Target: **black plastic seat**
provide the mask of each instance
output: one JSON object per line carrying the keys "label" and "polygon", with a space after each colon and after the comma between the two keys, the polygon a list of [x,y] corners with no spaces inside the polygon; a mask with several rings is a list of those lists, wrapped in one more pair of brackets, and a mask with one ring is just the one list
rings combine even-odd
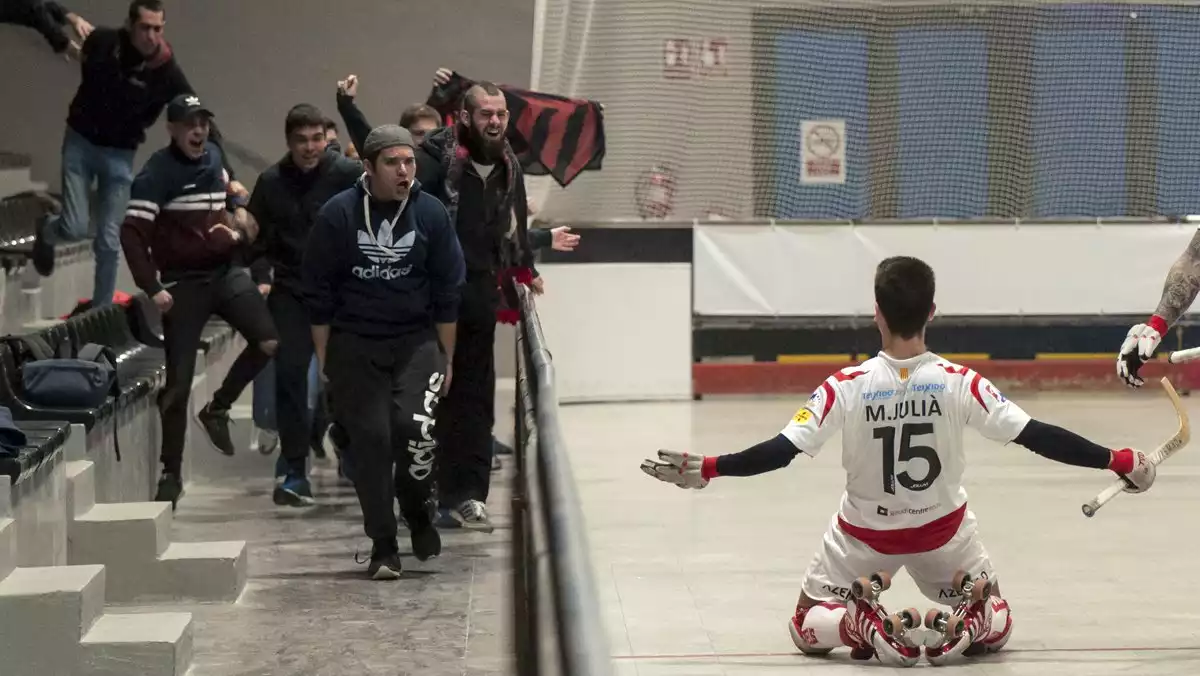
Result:
{"label": "black plastic seat", "polygon": [[51,457],[55,451],[65,444],[69,425],[61,421],[46,422],[18,423],[18,427],[27,435],[27,445],[19,450],[14,458],[0,454],[0,475],[8,475],[15,486],[25,477],[30,475]]}

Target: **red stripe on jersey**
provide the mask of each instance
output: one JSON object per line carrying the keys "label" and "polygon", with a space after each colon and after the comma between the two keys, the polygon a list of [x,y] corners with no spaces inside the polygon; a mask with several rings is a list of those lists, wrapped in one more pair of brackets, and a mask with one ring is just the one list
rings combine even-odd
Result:
{"label": "red stripe on jersey", "polygon": [[855,371],[848,373],[841,372],[835,373],[833,377],[840,382],[849,381],[861,376],[866,375],[866,371]]}
{"label": "red stripe on jersey", "polygon": [[910,555],[936,550],[950,541],[958,531],[966,512],[966,503],[949,514],[917,527],[889,530],[878,530],[851,525],[838,515],[838,523],[843,531],[882,554],[889,555]]}
{"label": "red stripe on jersey", "polygon": [[834,404],[835,395],[835,391],[828,381],[822,382],[822,387],[825,392],[826,396],[818,427],[822,426],[828,414],[831,410]]}
{"label": "red stripe on jersey", "polygon": [[974,397],[983,408],[985,413],[989,412],[986,404],[982,398],[979,390],[979,386],[981,379],[981,375],[978,373],[974,373],[974,376],[971,382],[970,387],[971,392]]}

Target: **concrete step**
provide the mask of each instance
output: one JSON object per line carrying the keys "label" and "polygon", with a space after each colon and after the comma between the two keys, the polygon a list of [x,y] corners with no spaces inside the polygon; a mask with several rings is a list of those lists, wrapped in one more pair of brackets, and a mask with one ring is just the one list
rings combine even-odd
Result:
{"label": "concrete step", "polygon": [[76,517],[68,527],[68,557],[71,564],[101,564],[111,567],[121,567],[127,564],[154,560],[165,551],[170,542],[170,530],[172,515],[170,502],[131,502],[127,503],[96,504],[90,510]]}
{"label": "concrete step", "polygon": [[15,520],[8,518],[0,518],[0,580],[5,579],[16,566],[17,557],[16,550],[16,541],[17,529]]}
{"label": "concrete step", "polygon": [[170,590],[183,599],[234,602],[245,588],[248,574],[248,549],[244,541],[172,543],[158,560]]}
{"label": "concrete step", "polygon": [[94,676],[184,676],[192,660],[192,616],[188,613],[145,613],[141,614],[110,614],[100,618],[81,641],[81,675]]}
{"label": "concrete step", "polygon": [[175,602],[230,602],[235,600],[244,588],[247,576],[248,557],[246,543],[241,541],[170,543],[171,512],[169,503],[148,502],[138,503],[97,504],[74,520],[68,527],[68,560],[74,564],[101,564],[107,567],[106,595],[110,602],[124,603]]}
{"label": "concrete step", "polygon": [[80,652],[79,642],[101,616],[104,604],[105,572],[102,565],[15,568],[0,584],[0,653],[3,657],[3,673],[8,676],[70,675],[78,672]]}
{"label": "concrete step", "polygon": [[82,460],[65,462],[65,467],[67,483],[67,499],[68,517],[74,519],[86,513],[95,506],[95,466],[93,462]]}

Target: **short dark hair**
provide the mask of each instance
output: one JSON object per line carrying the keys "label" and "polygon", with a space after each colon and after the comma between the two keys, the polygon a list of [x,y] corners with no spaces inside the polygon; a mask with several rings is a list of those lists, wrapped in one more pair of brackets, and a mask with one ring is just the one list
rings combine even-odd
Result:
{"label": "short dark hair", "polygon": [[429,105],[417,103],[406,108],[402,113],[399,122],[400,127],[409,128],[417,122],[423,119],[431,120],[441,126],[442,119],[438,112]]}
{"label": "short dark hair", "polygon": [[875,300],[890,332],[900,338],[911,338],[919,334],[924,328],[934,307],[935,275],[931,267],[915,257],[903,256],[893,256],[885,259],[878,265],[874,282]]}
{"label": "short dark hair", "polygon": [[298,104],[289,110],[285,120],[285,134],[288,138],[297,129],[307,127],[319,127],[325,129],[325,122],[327,118],[314,106],[310,104]]}
{"label": "short dark hair", "polygon": [[323,123],[324,129],[327,131],[332,130],[336,132],[338,131],[338,126],[336,122],[331,118],[325,116]]}
{"label": "short dark hair", "polygon": [[129,6],[128,13],[128,19],[131,24],[136,22],[140,18],[140,14],[142,10],[154,13],[165,13],[165,7],[162,0],[132,0]]}
{"label": "short dark hair", "polygon": [[472,114],[478,107],[477,97],[481,93],[488,96],[495,96],[503,93],[497,85],[488,81],[481,81],[476,83],[465,92],[462,101],[462,108]]}

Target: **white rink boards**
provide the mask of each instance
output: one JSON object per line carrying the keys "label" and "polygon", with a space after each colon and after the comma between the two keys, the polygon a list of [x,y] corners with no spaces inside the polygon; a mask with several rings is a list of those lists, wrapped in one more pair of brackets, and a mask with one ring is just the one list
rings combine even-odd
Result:
{"label": "white rink boards", "polygon": [[[753,478],[719,478],[702,491],[686,491],[653,480],[638,469],[639,462],[664,447],[712,455],[737,451],[778,433],[804,399],[711,399],[702,402],[563,406],[563,426],[584,511],[615,673],[621,676],[744,676],[784,674],[891,674],[900,670],[851,661],[845,648],[825,658],[802,657],[792,644],[787,629],[805,570],[838,504],[844,482],[838,436],[814,459],[801,456],[783,470]],[[1193,582],[1197,569],[1196,517],[1200,516],[1200,440],[1195,440],[1161,467],[1155,487],[1144,495],[1120,495],[1089,520],[1079,507],[1109,483],[1111,473],[1059,465],[1016,445],[998,446],[969,430],[964,433],[969,455],[966,486],[1003,593],[1013,606],[1014,634],[1003,652],[954,667],[954,673],[992,676],[1019,675],[1200,674],[1200,593]],[[1013,395],[1036,418],[1071,429],[1107,446],[1151,449],[1175,432],[1177,424],[1170,402],[1156,383],[1137,393]],[[902,571],[882,600],[889,610],[932,607]],[[1183,397],[1194,426],[1200,419],[1200,400]],[[917,669],[933,668],[922,660]]]}

